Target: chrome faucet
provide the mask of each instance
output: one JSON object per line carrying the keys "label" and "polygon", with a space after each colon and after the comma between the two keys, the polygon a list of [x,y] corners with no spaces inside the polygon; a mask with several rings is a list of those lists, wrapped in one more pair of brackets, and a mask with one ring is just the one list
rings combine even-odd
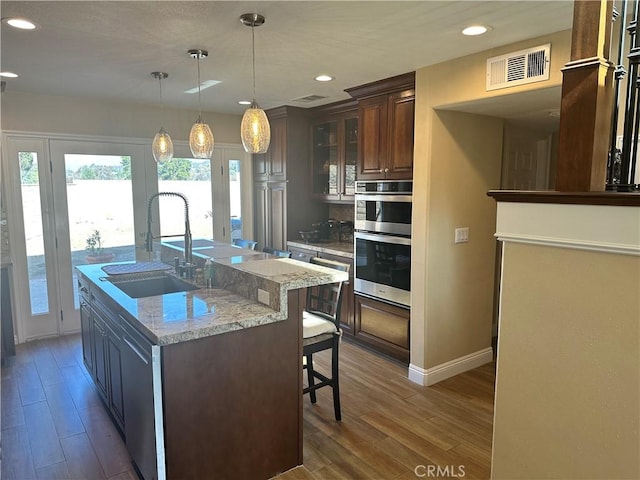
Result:
{"label": "chrome faucet", "polygon": [[184,243],[184,267],[190,279],[193,273],[192,256],[192,239],[189,221],[188,202],[187,198],[183,194],[175,192],[158,192],[150,197],[148,201],[147,218],[146,249],[149,253],[153,251],[153,240],[157,238],[174,237],[178,235],[161,235],[157,237],[154,237],[151,230],[152,219],[151,212],[152,203],[155,198],[162,196],[175,196],[180,198],[183,200],[185,207],[185,220]]}

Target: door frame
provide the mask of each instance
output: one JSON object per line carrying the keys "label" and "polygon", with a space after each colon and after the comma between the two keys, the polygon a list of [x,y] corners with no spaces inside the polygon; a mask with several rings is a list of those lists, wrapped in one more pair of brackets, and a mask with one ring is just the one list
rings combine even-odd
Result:
{"label": "door frame", "polygon": [[[32,316],[29,310],[27,261],[22,210],[19,168],[10,153],[9,145],[19,143],[37,145],[38,159],[42,153],[43,165],[50,164],[51,168],[39,167],[39,183],[46,182],[44,189],[47,199],[47,205],[53,209],[54,186],[58,181],[58,189],[65,185],[60,176],[66,181],[65,170],[54,165],[54,154],[59,161],[61,149],[65,146],[85,144],[97,152],[99,148],[129,146],[137,150],[144,160],[140,163],[132,161],[133,198],[135,243],[138,247],[136,257],[142,260],[148,259],[144,244],[146,229],[146,199],[158,191],[157,168],[150,149],[151,138],[105,137],[90,135],[72,135],[37,132],[5,131],[1,133],[2,171],[0,182],[6,193],[7,220],[9,232],[10,254],[13,269],[12,284],[14,312],[14,325],[18,343],[40,338],[76,332],[80,330],[79,312],[77,328],[68,329],[61,325],[60,313],[63,302],[69,309],[69,298],[62,300],[58,289],[49,281],[47,286],[49,294],[50,311],[56,315],[55,328],[32,329],[27,323]],[[223,181],[227,168],[220,171],[221,162],[242,154],[243,169],[242,186],[242,210],[243,234],[249,237],[253,235],[252,206],[252,156],[244,151],[241,144],[229,144],[217,143],[212,161],[212,190],[215,176]],[[61,268],[61,260],[58,255],[60,249],[69,247],[69,233],[66,221],[43,213],[43,222],[53,222],[46,225],[44,234],[45,254],[54,259],[53,265],[47,265],[48,275],[56,281],[70,274],[70,264]],[[187,141],[174,141],[177,156],[188,156],[188,145]],[[58,197],[66,199],[66,192],[60,197],[61,192],[55,191]],[[229,227],[226,233],[229,240],[231,233]],[[214,190],[213,203],[218,199]],[[58,236],[58,251],[54,245]],[[86,153],[68,151],[64,153]],[[217,229],[214,223],[214,236]]]}

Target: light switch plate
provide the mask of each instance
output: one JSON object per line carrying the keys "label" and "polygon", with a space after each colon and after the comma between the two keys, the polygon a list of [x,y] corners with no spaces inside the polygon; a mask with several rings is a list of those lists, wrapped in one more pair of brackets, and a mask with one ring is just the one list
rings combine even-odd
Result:
{"label": "light switch plate", "polygon": [[469,230],[468,226],[463,228],[456,228],[455,231],[455,243],[463,243],[468,242],[469,238]]}

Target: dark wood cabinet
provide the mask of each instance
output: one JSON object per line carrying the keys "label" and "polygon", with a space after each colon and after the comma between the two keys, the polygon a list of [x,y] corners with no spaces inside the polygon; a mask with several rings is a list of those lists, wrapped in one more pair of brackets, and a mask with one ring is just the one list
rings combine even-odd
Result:
{"label": "dark wood cabinet", "polygon": [[309,112],[305,109],[286,106],[270,110],[266,112],[270,122],[271,130],[270,146],[266,154],[254,155],[253,159],[254,183],[254,238],[258,243],[257,248],[269,247],[279,249],[286,249],[286,243],[289,238],[298,239],[300,230],[308,230],[311,224],[326,218],[328,213],[327,207],[314,201],[311,192],[309,148]]}
{"label": "dark wood cabinet", "polygon": [[266,246],[278,249],[285,249],[287,234],[287,184],[284,182],[260,182],[254,184],[254,201],[255,207],[254,238],[258,243],[261,249]]}
{"label": "dark wood cabinet", "polygon": [[265,154],[258,154],[254,155],[254,181],[286,181],[287,153],[287,120],[286,116],[279,116],[274,114],[269,117],[271,133],[270,147]]}
{"label": "dark wood cabinet", "polygon": [[351,100],[317,108],[312,111],[313,116],[311,138],[311,153],[312,161],[311,165],[313,194],[319,200],[338,203],[352,203],[354,199],[356,174],[356,168],[358,157],[358,116],[357,103]]}
{"label": "dark wood cabinet", "polygon": [[364,180],[387,179],[411,179],[413,175],[413,156],[415,99],[415,71],[407,74],[345,90],[359,101],[359,120],[357,178]]}
{"label": "dark wood cabinet", "polygon": [[354,298],[355,302],[355,313],[354,336],[358,341],[401,361],[405,363],[409,363],[410,355],[410,310],[386,303],[356,294]]}
{"label": "dark wood cabinet", "polygon": [[79,288],[80,302],[81,329],[84,364],[93,379],[99,394],[120,430],[124,432],[124,409],[122,379],[122,363],[121,359],[122,337],[119,320],[108,312],[116,309],[98,298],[96,293],[90,291],[89,283],[84,277],[79,276],[78,284]]}

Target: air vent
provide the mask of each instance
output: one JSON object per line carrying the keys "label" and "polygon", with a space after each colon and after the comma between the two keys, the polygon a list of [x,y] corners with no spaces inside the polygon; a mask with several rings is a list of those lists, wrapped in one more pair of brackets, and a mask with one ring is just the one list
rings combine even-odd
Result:
{"label": "air vent", "polygon": [[487,59],[487,76],[486,89],[487,91],[519,85],[531,83],[549,79],[550,63],[550,50],[551,44],[544,45],[499,56],[493,57]]}
{"label": "air vent", "polygon": [[298,98],[293,100],[294,102],[307,103],[313,102],[327,98],[328,97],[324,96],[312,94],[307,96]]}

